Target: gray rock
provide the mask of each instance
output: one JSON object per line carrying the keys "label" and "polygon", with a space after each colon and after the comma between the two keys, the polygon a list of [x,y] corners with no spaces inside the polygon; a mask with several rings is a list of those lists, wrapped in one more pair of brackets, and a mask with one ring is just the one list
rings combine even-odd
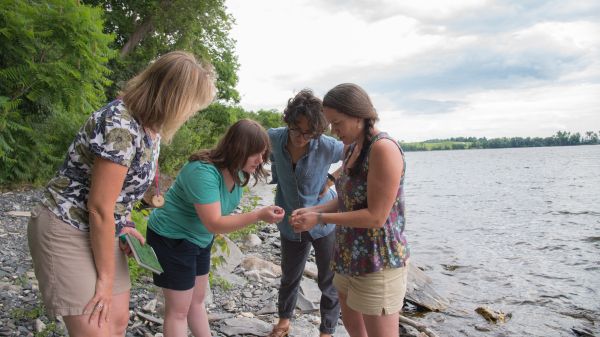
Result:
{"label": "gray rock", "polygon": [[37,320],[36,318],[34,325],[35,323],[35,330],[38,334],[39,333],[46,329],[46,324],[45,324],[38,318]]}
{"label": "gray rock", "polygon": [[449,306],[449,301],[435,291],[432,284],[432,280],[420,269],[413,263],[409,263],[406,299],[409,302],[432,311],[441,311],[445,309]]}
{"label": "gray rock", "polygon": [[156,311],[157,304],[158,300],[157,299],[153,299],[146,303],[142,309],[147,312],[151,313],[155,313]]}
{"label": "gray rock", "polygon": [[269,261],[267,261],[256,256],[247,256],[242,259],[241,266],[245,271],[250,271],[254,270],[258,271],[261,277],[268,277],[273,278],[281,276],[281,267]]}
{"label": "gray rock", "polygon": [[317,283],[312,279],[307,278],[303,277],[301,281],[300,288],[301,291],[304,296],[310,301],[314,303],[318,303],[320,302],[321,294],[322,294],[319,288]]}
{"label": "gray rock", "polygon": [[306,297],[300,292],[299,291],[297,299],[296,306],[300,311],[304,313],[317,311],[319,308],[317,304],[316,304]]}
{"label": "gray rock", "polygon": [[318,276],[318,270],[317,266],[314,262],[310,261],[307,261],[305,265],[304,274],[305,276],[316,280]]}
{"label": "gray rock", "polygon": [[231,273],[241,262],[243,254],[237,245],[226,236],[223,236],[227,244],[228,252],[224,252],[217,246],[216,253],[212,254],[215,258],[220,256],[224,258],[225,262],[214,269],[213,272],[218,275],[222,275]]}
{"label": "gray rock", "polygon": [[[317,325],[316,327],[313,323],[309,322],[304,318],[300,318],[292,322],[290,329],[289,337],[319,337],[319,330]],[[337,333],[336,336],[337,337]]]}
{"label": "gray rock", "polygon": [[244,238],[243,242],[243,246],[249,248],[258,246],[262,244],[262,240],[258,237],[258,235],[251,233],[253,234],[249,234],[245,237]]}
{"label": "gray rock", "polygon": [[209,322],[213,322],[222,320],[234,317],[234,314],[228,313],[210,313],[209,312],[208,317]]}
{"label": "gray rock", "polygon": [[258,310],[257,314],[260,315],[276,313],[279,311],[275,302],[268,302],[270,303],[266,303],[263,307]]}
{"label": "gray rock", "polygon": [[[226,281],[231,284],[238,285],[242,287],[245,286],[248,281],[247,278],[242,277],[232,273],[222,273],[218,275],[218,276],[222,278]],[[251,279],[258,282],[261,276],[257,273],[256,272],[257,279]]]}
{"label": "gray rock", "polygon": [[227,336],[233,336],[242,334],[246,335],[263,336],[267,335],[272,330],[272,325],[265,322],[255,318],[251,318],[242,317],[238,318],[233,318],[227,319],[223,321],[224,325],[219,330]]}
{"label": "gray rock", "polygon": [[145,320],[153,323],[162,325],[164,322],[162,318],[159,318],[151,315],[145,314],[141,312],[137,311],[139,312],[136,312],[136,315]]}

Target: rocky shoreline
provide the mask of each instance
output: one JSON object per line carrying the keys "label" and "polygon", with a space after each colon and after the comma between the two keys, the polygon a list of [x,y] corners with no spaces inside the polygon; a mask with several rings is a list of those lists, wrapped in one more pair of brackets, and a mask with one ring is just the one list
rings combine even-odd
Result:
{"label": "rocky shoreline", "polygon": [[[214,282],[207,303],[213,336],[225,337],[240,336],[262,336],[267,335],[276,319],[277,289],[280,275],[279,260],[279,235],[275,225],[267,225],[260,228],[258,233],[246,237],[237,242],[228,241],[230,254],[214,273],[221,282]],[[29,211],[42,194],[40,189],[0,193],[0,336],[65,336],[64,324],[59,320],[51,321],[44,314],[27,244],[26,230]],[[133,287],[130,303],[130,318],[126,336],[162,337],[162,314],[164,306],[160,292],[152,283],[150,277],[144,277]],[[319,291],[315,281],[316,268],[312,255],[306,269],[290,336],[318,336],[319,317],[318,308]],[[411,327],[402,325],[402,336],[420,336],[419,332]],[[348,336],[340,320],[335,337]],[[248,205],[249,198],[259,199],[258,205],[265,203],[251,191],[245,199]]]}

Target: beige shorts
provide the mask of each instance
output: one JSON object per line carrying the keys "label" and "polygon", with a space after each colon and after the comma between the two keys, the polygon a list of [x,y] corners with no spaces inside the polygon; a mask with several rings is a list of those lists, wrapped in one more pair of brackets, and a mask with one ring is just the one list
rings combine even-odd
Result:
{"label": "beige shorts", "polygon": [[[33,208],[28,227],[28,240],[30,252],[33,260],[35,274],[38,281],[47,315],[51,317],[59,316],[82,315],[85,306],[95,293],[96,271],[92,253],[89,232],[81,231],[62,221],[44,206],[39,205]],[[115,239],[115,279],[113,285],[113,295],[127,291],[131,288],[126,255],[118,248],[118,239]]]}
{"label": "beige shorts", "polygon": [[400,312],[402,308],[407,286],[407,267],[386,269],[381,271],[370,273],[360,276],[352,276],[335,273],[333,283],[339,292],[346,297],[346,304],[352,309],[367,315],[381,316]]}

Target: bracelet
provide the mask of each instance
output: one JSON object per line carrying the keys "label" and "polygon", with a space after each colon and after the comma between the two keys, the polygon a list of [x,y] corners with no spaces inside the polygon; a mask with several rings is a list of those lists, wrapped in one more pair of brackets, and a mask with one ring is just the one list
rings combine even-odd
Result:
{"label": "bracelet", "polygon": [[127,220],[123,226],[124,227],[136,228],[136,226],[134,222],[130,220]]}
{"label": "bracelet", "polygon": [[318,212],[317,219],[317,224],[319,224],[323,225],[322,212]]}
{"label": "bracelet", "polygon": [[336,179],[332,174],[328,173],[327,176],[327,178],[333,182],[334,184],[336,181]]}

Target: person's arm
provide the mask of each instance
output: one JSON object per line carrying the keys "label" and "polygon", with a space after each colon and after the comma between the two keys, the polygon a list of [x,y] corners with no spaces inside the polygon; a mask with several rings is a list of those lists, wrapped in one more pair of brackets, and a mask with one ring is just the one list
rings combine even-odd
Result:
{"label": "person's arm", "polygon": [[108,322],[112,297],[112,289],[115,270],[114,242],[115,238],[115,225],[114,212],[117,199],[122,189],[128,168],[109,160],[96,157],[92,171],[91,184],[87,205],[89,213],[90,238],[93,257],[97,273],[94,296],[84,308],[84,312],[91,313],[90,321],[98,319],[98,325]]}
{"label": "person's arm", "polygon": [[349,227],[364,228],[381,228],[385,222],[395,201],[403,170],[404,163],[398,147],[393,141],[387,139],[383,139],[373,144],[369,157],[369,170],[367,180],[367,192],[368,208],[355,211],[337,213],[325,212],[318,209],[304,213],[293,220],[293,226],[296,232],[305,231],[313,227],[318,223],[333,223]]}
{"label": "person's arm", "polygon": [[[343,166],[341,166],[333,172],[328,173],[327,178],[325,182],[319,195],[319,197],[323,197],[330,187],[334,185],[336,180],[338,179],[342,172]],[[338,162],[343,159],[343,155],[347,152],[347,146],[339,141],[334,141],[332,148],[332,164]]]}
{"label": "person's arm", "polygon": [[261,220],[270,223],[275,223],[282,220],[285,212],[281,207],[275,206],[268,206],[249,212],[239,214],[222,216],[221,213],[221,204],[219,201],[207,204],[195,204],[195,209],[198,216],[207,229],[212,233],[217,234],[229,233]]}
{"label": "person's arm", "polygon": [[333,199],[325,203],[317,205],[304,208],[300,208],[292,211],[291,215],[291,219],[290,223],[292,223],[299,217],[304,214],[311,213],[331,213],[336,212],[339,208],[337,199]]}

